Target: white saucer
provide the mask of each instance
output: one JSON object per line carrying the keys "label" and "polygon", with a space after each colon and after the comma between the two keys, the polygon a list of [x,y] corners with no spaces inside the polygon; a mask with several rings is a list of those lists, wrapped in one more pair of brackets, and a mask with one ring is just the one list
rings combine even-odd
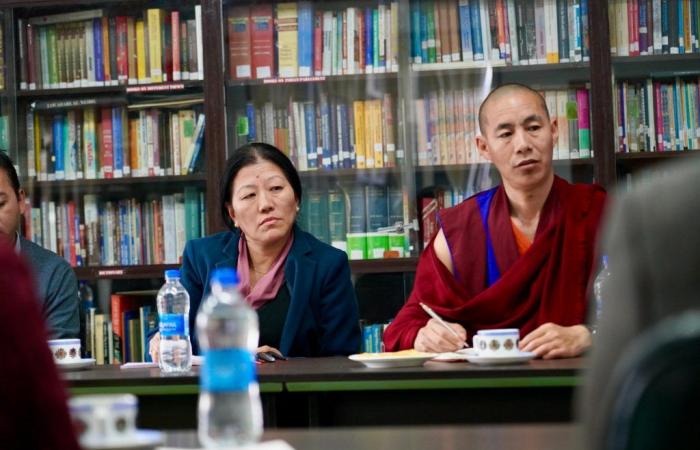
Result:
{"label": "white saucer", "polygon": [[481,365],[513,364],[524,363],[536,357],[535,353],[529,352],[519,352],[521,353],[511,356],[480,356],[467,353],[466,358],[469,362]]}
{"label": "white saucer", "polygon": [[109,441],[93,442],[82,440],[81,447],[85,450],[126,450],[151,449],[163,442],[163,433],[156,430],[136,430],[133,436],[115,441]]}
{"label": "white saucer", "polygon": [[379,357],[381,356],[372,356],[372,354],[358,354],[350,355],[349,358],[354,361],[360,362],[369,368],[384,368],[407,367],[413,367],[422,366],[427,361],[435,357],[435,354],[430,353],[426,353],[421,355],[393,356]]}
{"label": "white saucer", "polygon": [[78,370],[86,368],[95,365],[96,360],[93,358],[85,358],[79,360],[62,362],[60,363],[55,363],[58,367],[64,370]]}

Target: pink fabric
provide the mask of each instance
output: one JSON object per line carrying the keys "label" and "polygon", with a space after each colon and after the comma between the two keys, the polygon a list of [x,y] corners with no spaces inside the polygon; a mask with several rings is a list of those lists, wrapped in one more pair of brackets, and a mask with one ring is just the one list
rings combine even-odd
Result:
{"label": "pink fabric", "polygon": [[251,288],[250,264],[248,256],[247,243],[245,239],[245,235],[241,234],[238,246],[239,251],[238,256],[237,268],[240,281],[240,290],[246,300],[253,308],[258,309],[271,300],[275,298],[284,280],[284,265],[291,248],[293,241],[293,233],[289,238],[285,246],[275,262],[268,272]]}

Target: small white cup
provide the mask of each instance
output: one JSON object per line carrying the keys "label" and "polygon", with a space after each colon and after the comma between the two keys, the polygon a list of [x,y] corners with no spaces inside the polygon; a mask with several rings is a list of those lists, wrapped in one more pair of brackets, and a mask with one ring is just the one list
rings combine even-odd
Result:
{"label": "small white cup", "polygon": [[81,360],[81,343],[79,339],[55,339],[48,341],[49,347],[53,356],[54,360],[57,364],[69,363]]}
{"label": "small white cup", "polygon": [[69,407],[75,431],[79,438],[82,447],[91,447],[127,441],[136,435],[136,419],[138,408],[137,398],[131,394],[111,394],[105,395],[75,396],[69,399]]}
{"label": "small white cup", "polygon": [[501,329],[479,330],[473,338],[473,344],[479,356],[502,357],[517,355],[520,351],[518,347],[519,341],[519,330],[515,328],[509,329]]}

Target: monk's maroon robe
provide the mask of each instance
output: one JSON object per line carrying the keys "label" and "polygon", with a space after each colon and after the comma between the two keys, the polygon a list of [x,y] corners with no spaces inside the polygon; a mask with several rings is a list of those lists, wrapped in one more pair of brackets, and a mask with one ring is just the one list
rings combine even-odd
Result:
{"label": "monk's maroon robe", "polygon": [[567,327],[585,322],[588,286],[595,260],[595,244],[606,195],[598,185],[570,184],[557,176],[542,210],[534,241],[523,255],[519,255],[512,229],[507,197],[502,186],[476,195],[454,207],[441,211],[438,219],[448,244],[453,263],[454,275],[439,261],[431,243],[420,257],[413,290],[407,302],[383,335],[387,351],[412,348],[419,329],[430,319],[418,304],[424,302],[447,321],[460,323],[471,337],[478,329],[519,328],[522,337],[548,321]]}

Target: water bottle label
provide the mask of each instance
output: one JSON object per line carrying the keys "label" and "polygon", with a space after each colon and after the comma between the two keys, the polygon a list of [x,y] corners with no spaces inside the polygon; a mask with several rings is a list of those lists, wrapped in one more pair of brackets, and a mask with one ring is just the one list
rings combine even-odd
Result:
{"label": "water bottle label", "polygon": [[162,337],[185,336],[189,336],[189,324],[184,315],[180,314],[161,314],[159,317],[159,330]]}
{"label": "water bottle label", "polygon": [[256,380],[255,365],[253,354],[249,351],[244,349],[211,349],[204,352],[204,363],[202,367],[200,378],[202,390],[213,392],[234,392],[247,391],[250,384]]}

